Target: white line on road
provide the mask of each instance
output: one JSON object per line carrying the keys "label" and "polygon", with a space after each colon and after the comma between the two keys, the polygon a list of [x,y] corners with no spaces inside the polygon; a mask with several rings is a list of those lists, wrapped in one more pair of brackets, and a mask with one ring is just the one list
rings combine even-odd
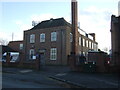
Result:
{"label": "white line on road", "polygon": [[25,73],[32,72],[32,70],[24,70],[20,71],[20,73]]}
{"label": "white line on road", "polygon": [[115,83],[107,81],[94,78],[95,80],[106,83],[106,84],[115,85],[113,86],[118,86],[118,83],[116,82],[117,83],[113,82]]}
{"label": "white line on road", "polygon": [[58,74],[54,75],[56,76],[63,76],[67,74],[65,73],[60,73]]}

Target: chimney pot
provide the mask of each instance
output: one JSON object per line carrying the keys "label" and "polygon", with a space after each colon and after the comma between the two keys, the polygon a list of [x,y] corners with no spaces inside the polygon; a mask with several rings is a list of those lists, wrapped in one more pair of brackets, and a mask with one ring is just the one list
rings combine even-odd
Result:
{"label": "chimney pot", "polygon": [[88,34],[92,36],[94,41],[95,41],[95,33],[90,33]]}

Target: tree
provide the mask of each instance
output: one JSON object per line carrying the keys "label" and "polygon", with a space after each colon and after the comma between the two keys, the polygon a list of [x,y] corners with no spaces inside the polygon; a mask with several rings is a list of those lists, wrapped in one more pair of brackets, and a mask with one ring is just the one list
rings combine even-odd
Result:
{"label": "tree", "polygon": [[1,38],[0,39],[0,45],[7,45],[8,43],[8,41]]}
{"label": "tree", "polygon": [[108,53],[109,51],[107,47],[105,47],[104,46],[103,51]]}

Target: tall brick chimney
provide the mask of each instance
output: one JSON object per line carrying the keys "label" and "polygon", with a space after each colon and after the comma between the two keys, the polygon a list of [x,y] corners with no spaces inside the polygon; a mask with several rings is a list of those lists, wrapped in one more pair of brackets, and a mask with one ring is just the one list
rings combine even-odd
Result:
{"label": "tall brick chimney", "polygon": [[77,10],[77,1],[75,0],[71,0],[71,4],[72,8],[71,6],[72,18],[71,16],[72,20],[72,31],[73,37],[72,48],[72,52],[70,53],[77,55],[78,53],[78,25],[77,27],[78,23],[78,17],[77,13],[78,15]]}

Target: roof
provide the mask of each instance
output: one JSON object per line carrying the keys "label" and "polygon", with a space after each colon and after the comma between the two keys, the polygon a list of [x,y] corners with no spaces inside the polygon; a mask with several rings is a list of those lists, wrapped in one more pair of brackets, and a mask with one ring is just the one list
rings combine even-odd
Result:
{"label": "roof", "polygon": [[67,22],[64,18],[58,18],[56,19],[52,19],[44,21],[41,22],[32,28],[31,29],[31,30],[35,29],[39,29],[48,28],[62,26],[70,26],[71,24]]}
{"label": "roof", "polygon": [[2,53],[9,52],[17,52],[15,51],[9,47],[7,46],[2,45]]}
{"label": "roof", "polygon": [[108,54],[106,52],[100,51],[88,51],[88,53],[103,53]]}
{"label": "roof", "polygon": [[13,44],[16,43],[14,44],[19,43],[23,43],[23,39],[22,41],[11,41],[8,43],[8,47],[10,44]]}

